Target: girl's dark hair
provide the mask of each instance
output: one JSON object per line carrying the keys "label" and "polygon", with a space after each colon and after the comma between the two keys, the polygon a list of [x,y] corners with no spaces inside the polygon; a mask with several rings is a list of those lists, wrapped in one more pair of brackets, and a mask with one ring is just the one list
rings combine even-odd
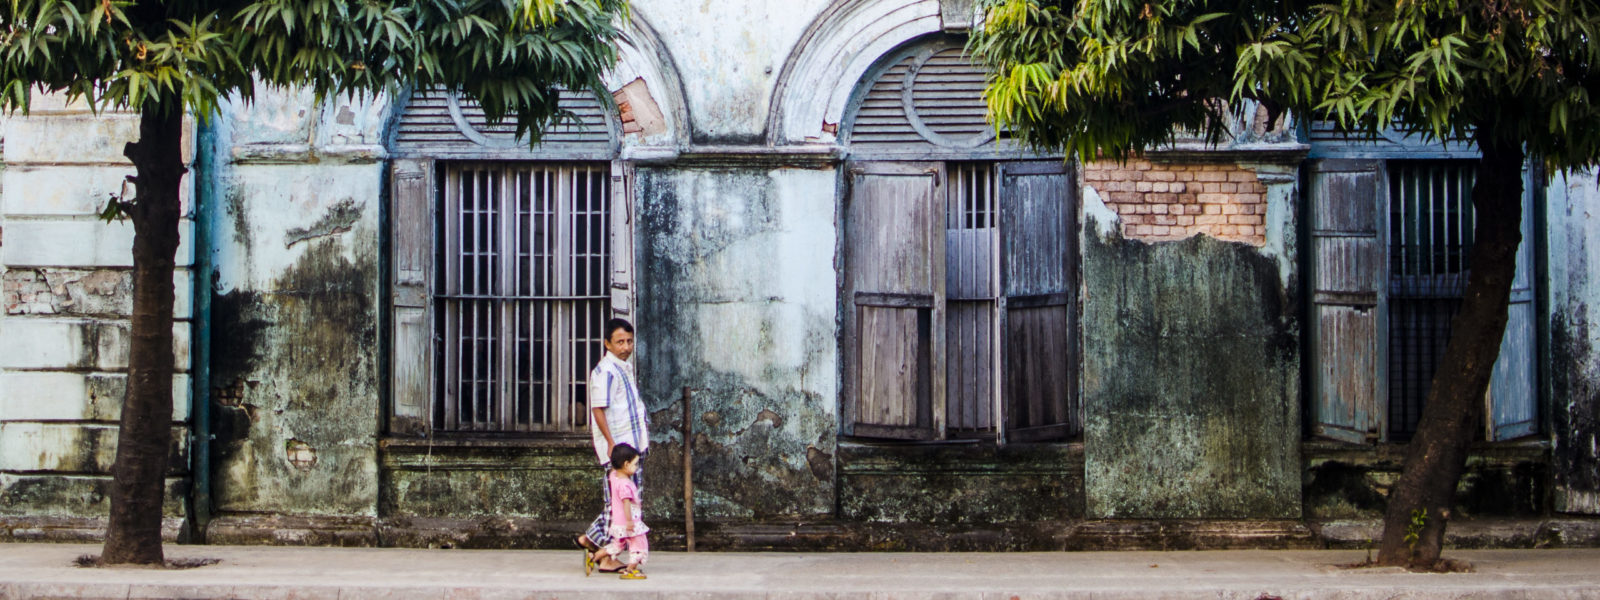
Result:
{"label": "girl's dark hair", "polygon": [[610,463],[613,468],[619,467],[624,464],[640,456],[639,452],[629,444],[624,443],[615,445],[611,451],[610,456]]}

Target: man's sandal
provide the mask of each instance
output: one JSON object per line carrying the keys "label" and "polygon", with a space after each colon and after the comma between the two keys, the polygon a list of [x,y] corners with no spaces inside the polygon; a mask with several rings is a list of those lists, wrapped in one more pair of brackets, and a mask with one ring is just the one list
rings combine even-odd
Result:
{"label": "man's sandal", "polygon": [[622,571],[622,572],[619,578],[625,580],[643,580],[648,578],[643,572],[636,568]]}

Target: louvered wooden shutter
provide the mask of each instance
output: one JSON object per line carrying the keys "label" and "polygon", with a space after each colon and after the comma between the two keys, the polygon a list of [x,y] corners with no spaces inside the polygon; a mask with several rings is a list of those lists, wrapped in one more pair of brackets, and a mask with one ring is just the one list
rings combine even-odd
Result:
{"label": "louvered wooden shutter", "polygon": [[934,407],[944,398],[943,332],[944,326],[944,273],[943,166],[939,163],[859,163],[850,168],[851,182],[846,219],[846,383],[846,422],[852,424],[853,436],[904,439],[932,439],[936,437]]}
{"label": "louvered wooden shutter", "polygon": [[1533,178],[1525,176],[1522,204],[1521,243],[1516,253],[1517,269],[1511,291],[1506,328],[1500,352],[1495,366],[1489,397],[1487,438],[1492,441],[1512,439],[1537,433],[1537,390],[1535,362],[1535,313],[1532,252],[1533,240],[1533,196],[1535,188]]}
{"label": "louvered wooden shutter", "polygon": [[393,161],[391,175],[392,262],[391,287],[393,294],[392,398],[390,432],[397,435],[421,435],[425,433],[429,403],[433,353],[430,315],[431,283],[433,264],[434,199],[431,161],[402,159]]}
{"label": "louvered wooden shutter", "polygon": [[1382,355],[1386,345],[1385,298],[1387,289],[1385,176],[1381,160],[1327,160],[1310,163],[1311,250],[1313,254],[1311,335],[1314,360],[1312,409],[1316,434],[1359,444],[1380,436],[1387,381]]}
{"label": "louvered wooden shutter", "polygon": [[509,120],[493,126],[488,125],[481,109],[472,101],[453,96],[441,90],[427,89],[412,92],[402,113],[395,135],[395,153],[401,156],[424,156],[436,159],[459,158],[465,159],[482,158],[532,160],[571,159],[610,160],[615,156],[617,135],[615,120],[608,117],[606,105],[587,92],[561,91],[561,108],[576,114],[577,122],[546,128],[538,148],[530,148],[526,141],[515,137],[515,122]]}
{"label": "louvered wooden shutter", "polygon": [[1000,325],[1004,369],[1002,395],[1006,409],[1008,441],[1034,441],[1067,437],[1077,432],[1076,377],[1078,361],[1074,353],[1076,256],[1074,207],[1076,203],[1070,168],[1061,161],[1001,163],[1000,229],[1002,289]]}
{"label": "louvered wooden shutter", "polygon": [[854,152],[873,154],[906,154],[941,149],[972,149],[992,143],[996,135],[988,122],[983,93],[987,75],[959,46],[941,49],[928,48],[904,58],[890,66],[872,82],[853,118],[850,128],[850,144]]}

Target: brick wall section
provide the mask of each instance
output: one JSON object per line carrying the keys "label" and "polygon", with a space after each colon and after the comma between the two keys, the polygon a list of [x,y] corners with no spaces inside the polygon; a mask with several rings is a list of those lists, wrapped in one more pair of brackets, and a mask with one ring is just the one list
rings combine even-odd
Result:
{"label": "brick wall section", "polygon": [[1148,160],[1131,159],[1125,164],[1109,161],[1087,163],[1083,170],[1083,184],[1094,188],[1108,207],[1119,215],[1124,237],[1149,241],[1175,240],[1203,234],[1224,240],[1243,242],[1259,246],[1265,244],[1265,188],[1253,172],[1231,163],[1203,163],[1189,164],[1153,163]]}

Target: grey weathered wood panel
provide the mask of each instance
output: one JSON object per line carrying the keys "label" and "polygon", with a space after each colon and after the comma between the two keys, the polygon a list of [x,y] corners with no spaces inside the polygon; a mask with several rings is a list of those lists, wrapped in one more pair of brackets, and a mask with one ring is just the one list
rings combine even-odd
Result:
{"label": "grey weathered wood panel", "polygon": [[1386,340],[1383,301],[1387,285],[1386,241],[1383,225],[1386,213],[1384,174],[1381,161],[1351,160],[1324,160],[1311,163],[1309,187],[1312,217],[1311,228],[1313,259],[1313,321],[1312,342],[1316,367],[1313,371],[1313,426],[1316,434],[1357,444],[1380,435],[1386,384],[1385,368],[1380,356]]}
{"label": "grey weathered wood panel", "polygon": [[1076,377],[1078,365],[1076,275],[1076,190],[1069,165],[1056,161],[1002,163],[1000,177],[1000,263],[1002,299],[1000,304],[1001,362],[1004,366],[1001,400],[1007,412],[1005,440],[1026,441],[1074,435],[1080,429]]}
{"label": "grey weathered wood panel", "polygon": [[995,297],[993,279],[995,232],[993,228],[981,229],[948,229],[946,242],[948,259],[947,294],[952,299],[991,299]]}
{"label": "grey weathered wood panel", "polygon": [[946,411],[948,428],[955,430],[988,431],[994,427],[993,414],[995,348],[994,301],[957,301],[951,300],[948,307],[949,323],[946,332],[950,345],[947,354],[948,373]]}
{"label": "grey weathered wood panel", "polygon": [[1506,329],[1491,383],[1487,438],[1492,441],[1512,439],[1538,433],[1538,393],[1536,361],[1536,312],[1534,288],[1533,239],[1533,180],[1525,175],[1521,225],[1522,241],[1517,252],[1517,270],[1511,291]]}
{"label": "grey weathered wood panel", "polygon": [[851,184],[845,226],[846,339],[842,345],[846,356],[846,418],[854,436],[927,439],[935,437],[936,412],[943,413],[945,370],[943,355],[945,259],[942,165],[935,163],[859,163],[849,166]]}
{"label": "grey weathered wood panel", "polygon": [[1379,349],[1373,341],[1379,336],[1376,308],[1324,304],[1314,307],[1317,332],[1315,351],[1320,360],[1316,364],[1317,393],[1314,400],[1317,433],[1346,441],[1361,442],[1376,434],[1381,415],[1375,409]]}
{"label": "grey weathered wood panel", "polygon": [[392,253],[391,288],[393,296],[390,433],[415,436],[425,432],[431,392],[433,352],[430,297],[433,269],[434,187],[432,183],[433,162],[422,160],[395,160],[391,167],[391,243]]}
{"label": "grey weathered wood panel", "polygon": [[1011,400],[1007,405],[1011,440],[1034,428],[1068,425],[1070,420],[1069,407],[1071,403],[1070,372],[1066,365],[1071,358],[1070,347],[1066,342],[1070,319],[1067,305],[1053,305],[1034,308],[1008,308],[1006,321],[1007,359],[1005,378],[1005,396]]}

